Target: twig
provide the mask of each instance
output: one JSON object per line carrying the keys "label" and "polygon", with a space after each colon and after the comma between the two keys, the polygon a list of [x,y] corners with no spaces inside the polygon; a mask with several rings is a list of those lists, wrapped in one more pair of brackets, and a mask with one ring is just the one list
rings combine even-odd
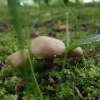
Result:
{"label": "twig", "polygon": [[83,100],[84,98],[81,93],[79,89],[75,86],[75,90],[80,98]]}

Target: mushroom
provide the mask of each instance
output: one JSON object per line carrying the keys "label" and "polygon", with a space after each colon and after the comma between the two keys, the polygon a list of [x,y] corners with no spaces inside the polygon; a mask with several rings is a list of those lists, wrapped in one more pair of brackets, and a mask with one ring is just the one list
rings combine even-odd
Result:
{"label": "mushroom", "polygon": [[78,47],[72,50],[73,51],[68,52],[69,62],[69,63],[73,65],[74,64],[75,64],[76,57],[79,57],[83,55],[83,51],[81,47]]}
{"label": "mushroom", "polygon": [[68,53],[68,56],[71,57],[79,57],[83,55],[83,50],[80,48],[82,47],[78,47],[74,49]]}
{"label": "mushroom", "polygon": [[28,49],[21,49],[23,50],[19,50],[12,54],[8,56],[5,62],[7,63],[5,64],[9,64],[7,65],[11,64],[20,69],[20,68],[24,62],[25,63],[27,60],[28,62]]}
{"label": "mushroom", "polygon": [[52,66],[53,64],[53,59],[56,57],[61,57],[64,53],[66,48],[64,44],[61,40],[50,37],[44,36],[40,36],[36,38],[31,41],[30,52],[31,50],[32,54],[38,57],[39,57],[43,58],[43,62],[44,66]]}

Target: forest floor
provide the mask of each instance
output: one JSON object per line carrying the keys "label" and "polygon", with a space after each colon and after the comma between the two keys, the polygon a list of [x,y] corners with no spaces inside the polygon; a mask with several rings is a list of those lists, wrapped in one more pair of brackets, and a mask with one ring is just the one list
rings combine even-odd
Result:
{"label": "forest floor", "polygon": [[[28,48],[29,48],[29,44],[30,45],[28,40],[31,40],[36,35],[43,35],[59,39],[64,42],[65,46],[66,44],[66,22],[68,22],[68,28],[70,35],[70,43],[71,43],[89,34],[99,34],[100,32],[100,7],[89,7],[81,5],[79,7],[75,8],[74,6],[68,7],[57,6],[43,7],[38,8],[30,7],[20,7],[21,19],[21,27],[22,25],[21,31],[23,34],[23,38],[25,46],[23,47]],[[64,76],[63,80],[60,85],[61,89],[59,93],[58,92],[59,100],[83,100],[81,99],[88,100],[99,100],[100,98],[100,47],[100,43],[91,43],[80,47],[83,49],[83,56],[76,59],[76,61],[71,64],[66,66],[64,70]],[[33,98],[36,100],[38,94],[34,84],[32,86],[32,80],[28,79],[29,83],[25,82],[29,85],[22,84],[20,87],[16,87],[20,89],[19,90],[17,94],[14,93],[17,91],[15,88],[18,83],[19,82],[23,79],[19,73],[20,73],[16,68],[12,67],[10,67],[4,68],[5,61],[7,57],[8,56],[17,51],[19,48],[18,40],[14,26],[14,22],[15,22],[10,14],[8,7],[2,7],[4,6],[0,7],[0,99],[3,100],[8,100],[6,99],[12,100],[14,99],[12,98],[17,98],[13,100],[31,100],[33,99],[27,99],[28,97]],[[53,68],[45,69],[43,66],[42,61],[36,58],[32,63],[34,67],[36,78],[38,82],[42,94],[44,98],[44,100],[56,100],[56,92],[61,71],[62,68],[63,58],[56,58],[54,61]],[[50,80],[51,78],[54,82],[55,83],[51,85],[51,83],[47,80]],[[68,13],[68,16],[66,16],[66,13]],[[30,73],[27,74],[30,75]]]}

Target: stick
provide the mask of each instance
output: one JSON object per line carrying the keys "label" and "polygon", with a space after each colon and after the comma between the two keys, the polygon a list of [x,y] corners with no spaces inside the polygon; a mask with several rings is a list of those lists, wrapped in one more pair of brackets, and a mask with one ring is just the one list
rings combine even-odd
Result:
{"label": "stick", "polygon": [[83,100],[84,98],[78,88],[75,86],[75,90],[80,98]]}

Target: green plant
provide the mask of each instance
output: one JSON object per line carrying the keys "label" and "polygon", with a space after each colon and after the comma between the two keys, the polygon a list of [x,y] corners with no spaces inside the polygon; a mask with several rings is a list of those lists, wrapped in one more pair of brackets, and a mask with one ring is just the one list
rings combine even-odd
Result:
{"label": "green plant", "polygon": [[[24,42],[23,37],[24,37],[21,30],[21,23],[20,14],[18,10],[19,8],[17,2],[18,1],[15,1],[11,0],[9,7],[10,8],[10,12],[12,15],[14,23],[15,31],[16,31],[16,35],[18,39],[19,49],[23,49],[24,47]],[[34,82],[36,86],[36,88],[33,86],[35,89],[36,91],[34,95],[33,96],[34,98],[38,98],[37,94],[38,95],[39,94],[40,95],[40,99],[43,100],[42,94],[41,94],[39,86],[36,79],[32,65],[31,59],[30,58],[30,54],[28,54],[30,66],[31,72],[32,73],[31,76],[34,81],[32,81],[34,86]],[[26,75],[27,74],[26,70],[27,70],[25,66],[24,68],[23,75]],[[25,78],[23,77],[25,81],[27,84],[28,85],[29,85],[27,81],[28,81],[26,76]],[[29,90],[26,85],[27,94]]]}
{"label": "green plant", "polygon": [[[67,15],[66,19],[67,18],[66,22],[67,20],[66,27],[66,45],[67,49],[66,49],[63,63],[61,72],[60,76],[59,85],[57,89],[56,96],[58,97],[55,99],[60,100],[60,97],[58,95],[61,89],[61,83],[64,77],[64,75],[63,71],[65,68],[66,63],[67,63],[68,66],[68,62],[66,62],[67,59],[68,52],[76,48],[77,47],[81,46],[79,45],[88,44],[94,42],[99,42],[100,40],[100,35],[98,34],[91,34],[87,36],[85,36],[82,38],[71,44],[72,45],[69,44],[70,40],[68,28],[68,13],[65,15]],[[75,100],[75,95],[74,91],[75,85],[75,69],[73,72],[73,100]],[[76,29],[77,31],[78,29],[78,25],[77,21],[78,21],[76,17],[77,17],[75,12]],[[63,2],[63,4],[65,7],[66,8],[65,4]]]}
{"label": "green plant", "polygon": [[[100,91],[99,82],[100,84],[99,78],[100,80],[99,73],[100,60],[99,57],[99,43],[91,43],[98,40],[98,41],[100,40],[96,37],[100,35],[94,34],[92,36],[90,33],[93,31],[91,29],[94,28],[94,22],[90,29],[92,31],[84,32],[84,31],[80,29],[80,24],[84,24],[89,27],[91,26],[92,23],[90,22],[92,18],[91,15],[92,14],[96,15],[94,19],[97,21],[96,18],[98,19],[98,24],[99,22],[99,15],[98,10],[99,12],[99,7],[95,9],[94,11],[92,7],[90,8],[88,7],[84,8],[80,7],[80,9],[75,9],[75,10],[75,12],[79,14],[75,17],[75,16],[72,17],[72,15],[70,11],[68,15],[69,17],[69,23],[71,24],[70,37],[69,47],[69,51],[77,47],[78,46],[82,46],[83,48],[84,53],[83,57],[79,58],[76,59],[76,61],[75,66],[71,66],[67,63],[66,62],[65,67],[62,72],[63,74],[63,78],[60,85],[60,90],[58,94],[57,94],[61,100],[67,99],[70,100],[80,100],[80,96],[76,93],[75,87],[77,87],[80,92],[83,96],[85,100],[89,99],[89,100],[93,99],[94,100],[100,99],[99,95],[100,95],[99,89]],[[19,98],[20,99],[27,100],[30,96],[30,99],[36,98],[34,99],[36,100],[40,97],[39,96],[32,74],[31,70],[27,71],[26,69],[27,76],[32,77],[32,80],[27,80],[29,79],[25,77],[25,74],[21,75],[20,74],[17,69],[15,69],[11,66],[12,67],[5,68],[0,71],[0,99],[2,100],[11,99],[11,100],[15,97]],[[65,22],[65,14],[68,7],[64,10],[63,7],[58,7],[57,5],[57,8],[52,6],[51,8],[47,8],[47,9],[44,7],[40,8],[26,7],[20,7],[21,9],[20,10],[22,15],[21,20],[23,23],[21,29],[24,36],[25,37],[22,37],[24,41],[23,47],[25,48],[29,48],[30,39],[29,39],[31,31],[32,31],[30,26],[33,25],[34,20],[39,16],[39,20],[37,22],[34,26],[34,27],[37,31],[38,29],[46,33],[41,33],[41,35],[48,35],[49,31],[46,31],[52,27],[59,19],[64,22]],[[61,71],[63,63],[64,57],[55,59],[53,68],[49,69],[43,68],[42,60],[37,58],[33,57],[33,59],[31,58],[30,57],[33,69],[36,79],[41,90],[41,94],[43,94],[43,99],[46,100],[54,100],[56,96],[56,94],[57,88],[53,88],[52,86],[48,84],[48,78],[52,78],[56,81],[56,85],[58,86],[59,81],[61,78]],[[11,31],[6,31],[0,32],[0,61],[4,61],[6,57],[14,52],[19,49],[20,45],[17,38],[18,38],[16,34],[15,33],[15,27],[16,26],[12,27],[13,22],[11,17],[9,17],[7,12],[8,10],[6,12],[4,11],[3,10],[6,10],[6,6],[5,9],[3,8],[1,16],[0,21],[2,24],[4,20],[4,22],[11,27]],[[14,85],[17,84],[18,79],[20,82],[20,79],[23,79],[25,83],[23,90],[20,90],[19,94],[16,96],[14,94]],[[57,31],[52,28],[51,32],[55,33],[57,36],[55,37],[61,39],[66,44],[65,31]],[[41,14],[43,15],[48,12],[53,12],[51,11],[56,10],[59,12],[58,15],[53,15],[48,17],[40,16]],[[88,42],[84,40],[87,38],[88,37],[92,37]],[[29,69],[31,69],[29,63],[26,67]],[[78,30],[77,32],[75,28],[76,24],[77,24]],[[78,21],[78,24],[77,21],[74,21],[76,17]],[[81,40],[76,41],[78,37]],[[8,91],[4,90],[6,86]],[[4,12],[4,16],[8,16],[6,19],[3,15]],[[72,11],[73,15],[74,15],[74,12],[74,11]],[[85,34],[88,33],[91,35],[88,35]],[[83,38],[84,35],[85,39],[81,39]],[[7,86],[8,82],[10,84]],[[72,6],[72,9],[74,10]],[[76,33],[78,34],[73,34]]]}
{"label": "green plant", "polygon": [[87,35],[76,41],[69,46],[68,51],[70,51],[77,47],[82,45],[85,44],[89,44],[95,42],[99,42],[100,40],[100,35],[98,34],[89,34],[91,35]]}

